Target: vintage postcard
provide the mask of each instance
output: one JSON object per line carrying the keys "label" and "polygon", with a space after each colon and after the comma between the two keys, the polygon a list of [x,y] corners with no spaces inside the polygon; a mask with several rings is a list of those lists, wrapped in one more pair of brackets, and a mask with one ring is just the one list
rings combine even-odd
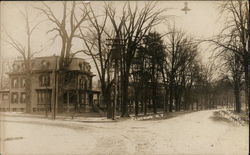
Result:
{"label": "vintage postcard", "polygon": [[79,155],[203,155],[245,155],[249,154],[249,102],[250,56],[249,49],[250,41],[249,4],[247,0],[201,1],[167,1],[0,1],[0,8],[0,151],[0,155]]}

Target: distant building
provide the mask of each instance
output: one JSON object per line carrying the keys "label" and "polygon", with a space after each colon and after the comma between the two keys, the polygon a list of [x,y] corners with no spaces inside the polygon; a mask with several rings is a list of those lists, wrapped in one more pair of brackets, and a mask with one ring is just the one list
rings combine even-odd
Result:
{"label": "distant building", "polygon": [[0,89],[0,111],[9,111],[10,109],[10,102],[9,98],[11,98],[9,96],[10,92],[9,94],[9,89]]}
{"label": "distant building", "polygon": [[[95,103],[99,103],[99,91],[92,91],[92,77],[94,76],[90,69],[91,69],[90,65],[81,58],[73,58],[71,64],[67,68],[63,70],[59,70],[59,56],[50,56],[48,57],[38,57],[31,60],[31,66],[32,70],[31,77],[31,94],[30,92],[31,100],[31,104],[29,107],[31,112],[45,111],[46,110],[51,111],[53,106],[57,101],[57,112],[63,112],[68,111],[73,109],[80,112],[85,111],[94,103],[93,98],[97,100]],[[9,93],[10,99],[9,103],[11,111],[25,111],[27,107],[26,102],[27,95],[25,90],[26,84],[24,69],[24,60],[15,60],[12,66],[12,71],[8,73],[10,81],[10,86]]]}

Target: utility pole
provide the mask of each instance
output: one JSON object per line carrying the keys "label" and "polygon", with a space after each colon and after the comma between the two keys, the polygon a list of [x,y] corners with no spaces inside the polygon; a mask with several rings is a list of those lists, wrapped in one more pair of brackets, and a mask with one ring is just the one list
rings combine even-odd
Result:
{"label": "utility pole", "polygon": [[[3,57],[2,53],[2,49],[0,46],[0,88],[2,88],[3,84],[3,58],[1,57]],[[0,40],[2,40],[2,36],[0,34]],[[0,32],[2,30],[0,25]],[[0,17],[1,15],[1,10],[0,12]]]}
{"label": "utility pole", "polygon": [[118,104],[118,93],[119,95],[118,86],[118,78],[119,74],[118,76],[119,64],[119,60],[121,57],[121,48],[123,44],[121,39],[116,37],[115,39],[107,39],[108,42],[107,45],[111,46],[111,49],[110,49],[112,53],[111,54],[112,58],[110,59],[114,60],[115,65],[114,68],[114,79],[115,83],[114,88],[114,102],[112,102],[112,119],[115,120],[116,112],[116,107]]}
{"label": "utility pole", "polygon": [[2,50],[0,48],[0,88],[4,87],[3,86],[3,71],[4,73],[3,68],[3,62],[4,64],[3,60],[2,56],[3,58],[2,54]]}
{"label": "utility pole", "polygon": [[118,97],[118,90],[117,92],[118,84],[118,60],[119,59],[115,58],[115,67],[114,76],[115,84],[114,93],[115,97],[114,95],[113,110],[112,119],[115,120],[116,110],[117,101]]}
{"label": "utility pole", "polygon": [[56,119],[56,115],[58,102],[58,63],[57,65],[58,61],[58,57],[55,57],[56,61],[55,61],[56,63],[55,68],[53,72],[54,72],[54,83],[53,81],[54,85],[54,89],[53,87],[54,91],[53,96],[53,100],[52,104],[53,102],[52,109],[52,114],[51,116],[53,120]]}
{"label": "utility pole", "polygon": [[49,98],[50,100],[49,95],[49,88],[48,90],[49,85],[49,81],[46,80],[51,80],[47,77],[49,77],[49,72],[46,74],[45,72],[45,78],[44,76],[45,80],[45,84],[46,90],[45,97],[46,97],[45,101],[46,99],[45,108],[45,115],[47,119],[48,115],[48,105],[50,102]]}
{"label": "utility pole", "polygon": [[248,16],[247,23],[248,21],[247,26],[247,31],[248,29],[247,37],[248,41],[247,42],[247,48],[248,52],[247,50],[248,62],[248,78],[247,76],[248,80],[248,84],[247,88],[248,86],[248,90],[247,93],[249,94],[246,94],[248,98],[247,104],[246,108],[247,106],[247,112],[249,116],[249,111],[250,97],[249,92],[250,94],[250,80],[249,82],[250,76],[250,3],[248,0]]}

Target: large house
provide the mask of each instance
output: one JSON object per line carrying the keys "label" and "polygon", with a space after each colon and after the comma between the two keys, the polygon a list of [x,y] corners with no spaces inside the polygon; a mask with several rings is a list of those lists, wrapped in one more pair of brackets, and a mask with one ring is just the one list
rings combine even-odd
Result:
{"label": "large house", "polygon": [[10,81],[10,89],[9,87],[10,100],[8,106],[9,110],[14,111],[24,111],[28,110],[32,112],[43,111],[51,111],[54,105],[56,105],[57,112],[63,112],[68,111],[73,109],[80,112],[85,111],[94,103],[99,103],[99,92],[92,90],[92,77],[94,76],[90,69],[91,69],[90,65],[84,59],[78,58],[73,58],[69,66],[63,70],[59,70],[59,56],[51,56],[47,57],[38,57],[31,60],[31,69],[32,67],[31,77],[29,77],[31,85],[30,95],[31,99],[31,103],[29,106],[26,102],[27,94],[26,88],[26,84],[24,68],[24,60],[15,60],[12,66],[12,71],[8,73]]}

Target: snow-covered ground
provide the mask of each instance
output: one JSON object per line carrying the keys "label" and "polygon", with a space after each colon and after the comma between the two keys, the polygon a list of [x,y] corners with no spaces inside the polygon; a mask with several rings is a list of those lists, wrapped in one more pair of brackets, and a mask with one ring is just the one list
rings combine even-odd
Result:
{"label": "snow-covered ground", "polygon": [[51,120],[42,118],[20,117],[15,117],[7,115],[0,115],[1,123],[0,121],[1,143],[0,152],[4,154],[22,154],[26,155],[33,154],[43,154],[41,155],[52,154],[58,155],[65,154],[112,154],[116,155],[135,154],[211,154],[225,154],[240,155],[248,154],[249,134],[249,125],[241,125],[226,119],[222,119],[215,115],[213,110],[208,111],[202,111],[185,114],[173,118],[162,120],[153,120],[141,121],[130,119],[112,122],[101,118],[85,118],[72,121],[68,119]]}

